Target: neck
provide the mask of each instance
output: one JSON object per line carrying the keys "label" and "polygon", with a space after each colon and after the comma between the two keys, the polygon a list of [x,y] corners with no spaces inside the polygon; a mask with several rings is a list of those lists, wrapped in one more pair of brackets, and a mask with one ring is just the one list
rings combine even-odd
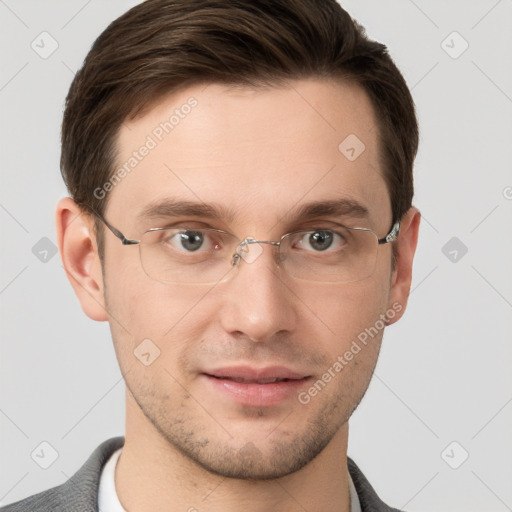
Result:
{"label": "neck", "polygon": [[212,512],[227,512],[244,510],[244,512],[266,512],[270,510],[289,512],[300,510],[330,512],[348,512],[350,508],[347,461],[348,424],[343,426],[319,455],[299,471],[283,477],[270,480],[243,480],[228,478],[213,474],[199,466],[167,442],[142,413],[127,390],[125,443],[115,471],[115,486],[120,502],[126,510],[140,512],[177,510],[195,512],[207,511]]}

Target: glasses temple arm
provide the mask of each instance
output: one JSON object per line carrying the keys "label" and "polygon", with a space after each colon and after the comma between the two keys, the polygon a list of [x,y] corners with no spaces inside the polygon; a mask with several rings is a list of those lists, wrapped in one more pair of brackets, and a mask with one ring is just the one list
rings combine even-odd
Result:
{"label": "glasses temple arm", "polygon": [[400,221],[397,221],[391,228],[389,232],[384,238],[378,239],[378,243],[381,244],[392,242],[398,239],[398,237],[400,229]]}
{"label": "glasses temple arm", "polygon": [[105,219],[100,215],[96,214],[97,216],[107,227],[116,237],[120,239],[123,245],[132,245],[139,244],[141,240],[135,240],[127,239],[124,234],[121,233],[118,229],[113,226]]}

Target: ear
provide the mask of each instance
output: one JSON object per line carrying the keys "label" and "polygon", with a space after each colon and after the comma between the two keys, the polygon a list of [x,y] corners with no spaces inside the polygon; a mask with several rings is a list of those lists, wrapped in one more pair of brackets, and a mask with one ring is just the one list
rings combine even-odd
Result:
{"label": "ear", "polygon": [[94,231],[94,219],[80,208],[71,198],[65,197],[58,202],[56,213],[56,224],[58,245],[65,271],[85,314],[95,321],[105,321],[109,319],[105,308],[104,287],[101,265],[98,253]]}
{"label": "ear", "polygon": [[388,308],[396,312],[396,315],[388,320],[387,325],[395,323],[404,313],[407,303],[411,285],[413,260],[417,245],[418,235],[421,215],[418,209],[411,207],[403,217],[400,226],[399,238],[394,243],[398,244],[396,265],[391,277],[391,285],[389,297]]}

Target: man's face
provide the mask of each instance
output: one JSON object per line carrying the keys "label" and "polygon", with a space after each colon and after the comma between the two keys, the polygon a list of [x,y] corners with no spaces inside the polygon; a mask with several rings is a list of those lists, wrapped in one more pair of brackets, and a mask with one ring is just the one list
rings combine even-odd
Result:
{"label": "man's face", "polygon": [[[107,230],[105,234],[104,293],[117,356],[128,387],[131,408],[153,433],[157,431],[172,446],[214,473],[243,478],[265,478],[285,475],[307,464],[340,432],[367,389],[380,349],[382,327],[364,345],[357,336],[374,326],[391,307],[391,245],[380,246],[374,275],[362,281],[348,284],[324,284],[295,280],[277,266],[273,245],[262,244],[263,251],[252,263],[242,260],[228,280],[215,286],[163,284],[148,277],[141,265],[138,246],[124,246]],[[222,85],[196,86],[167,97],[139,119],[124,124],[119,134],[117,163],[120,167],[151,137],[157,144],[111,192],[105,218],[128,237],[137,239],[149,228],[182,224],[231,232],[241,239],[276,240],[289,231],[337,225],[371,228],[381,237],[386,236],[392,221],[390,202],[383,175],[377,143],[378,131],[370,101],[360,89],[348,84],[309,80],[293,81],[293,87],[261,89],[231,88]],[[158,202],[186,201],[221,206],[234,214],[233,218],[210,218],[192,215],[140,217],[145,208]],[[304,204],[335,199],[348,199],[362,204],[369,212],[367,217],[352,214],[300,219],[294,213]],[[133,353],[145,339],[159,348],[161,355],[146,367]],[[154,130],[192,97],[197,101],[168,133]],[[354,160],[337,148],[351,133],[364,143],[364,151]],[[258,376],[274,377],[292,374],[295,382],[262,383]],[[353,357],[339,368],[335,361],[352,349]],[[308,391],[320,379],[316,393]],[[331,379],[321,377],[331,369]]]}

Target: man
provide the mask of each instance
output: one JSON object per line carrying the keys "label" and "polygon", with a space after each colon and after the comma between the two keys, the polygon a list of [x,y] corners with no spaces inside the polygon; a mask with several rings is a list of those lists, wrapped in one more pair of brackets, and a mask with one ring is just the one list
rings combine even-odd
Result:
{"label": "man", "polygon": [[95,43],[70,88],[62,128],[62,173],[72,197],[59,201],[56,218],[59,246],[65,270],[86,314],[95,321],[108,321],[126,388],[126,434],[103,443],[67,483],[3,508],[7,511],[269,511],[394,511],[383,503],[347,453],[348,420],[365,393],[377,361],[384,329],[402,317],[407,300],[421,214],[412,205],[412,168],[419,138],[411,94],[383,45],[366,39],[362,30],[334,0],[148,0],[113,22]]}

